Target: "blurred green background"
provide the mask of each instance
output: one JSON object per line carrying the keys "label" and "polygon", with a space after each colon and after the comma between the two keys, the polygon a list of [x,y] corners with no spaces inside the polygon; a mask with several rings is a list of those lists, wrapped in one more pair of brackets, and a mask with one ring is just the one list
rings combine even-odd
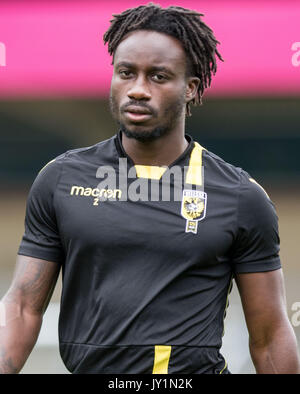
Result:
{"label": "blurred green background", "polygon": [[[235,165],[242,167],[263,183],[271,187],[281,185],[300,186],[300,162],[298,158],[300,143],[300,99],[291,97],[283,98],[206,98],[202,107],[193,107],[193,116],[187,120],[187,131],[205,147]],[[0,174],[1,184],[21,185],[31,183],[40,167],[52,158],[68,149],[91,145],[116,133],[116,126],[112,120],[106,100],[79,99],[73,100],[2,101],[0,105],[0,131],[1,141]]]}

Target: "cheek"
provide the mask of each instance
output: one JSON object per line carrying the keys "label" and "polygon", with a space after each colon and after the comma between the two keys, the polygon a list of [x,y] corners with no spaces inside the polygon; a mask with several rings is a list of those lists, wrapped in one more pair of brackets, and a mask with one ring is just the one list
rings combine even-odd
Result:
{"label": "cheek", "polygon": [[163,95],[160,96],[160,104],[159,108],[160,108],[162,112],[166,113],[166,112],[171,114],[173,112],[179,113],[181,108],[184,109],[185,107],[185,94],[186,92],[185,87],[181,86],[177,89],[169,89],[165,91]]}
{"label": "cheek", "polygon": [[118,85],[117,83],[113,78],[111,82],[110,93],[111,97],[113,97],[113,98],[117,97],[118,89]]}
{"label": "cheek", "polygon": [[113,76],[111,82],[111,93],[114,97],[119,98],[124,94],[124,90],[125,88],[124,83],[122,80],[121,82],[119,78]]}
{"label": "cheek", "polygon": [[111,85],[110,94],[110,104],[113,111],[115,113],[119,112],[120,103],[121,97],[122,96],[120,91],[121,90],[117,88],[117,85],[112,83]]}

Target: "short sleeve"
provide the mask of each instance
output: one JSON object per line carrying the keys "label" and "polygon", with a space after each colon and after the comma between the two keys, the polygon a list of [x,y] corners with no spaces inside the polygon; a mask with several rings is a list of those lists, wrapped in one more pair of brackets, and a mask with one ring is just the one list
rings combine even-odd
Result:
{"label": "short sleeve", "polygon": [[265,191],[248,173],[242,171],[241,178],[240,192],[238,201],[237,222],[237,235],[232,252],[234,269],[235,273],[242,273],[261,272],[275,270],[281,268],[281,264],[279,255],[280,245],[280,241],[278,227],[278,219],[274,205]]}
{"label": "short sleeve", "polygon": [[28,195],[26,207],[25,224],[25,230],[19,247],[18,254],[42,259],[59,263],[63,261],[64,255],[56,220],[56,216],[54,206],[54,200],[55,190],[60,176],[62,165],[62,160],[58,159],[54,159],[41,169],[34,182]]}

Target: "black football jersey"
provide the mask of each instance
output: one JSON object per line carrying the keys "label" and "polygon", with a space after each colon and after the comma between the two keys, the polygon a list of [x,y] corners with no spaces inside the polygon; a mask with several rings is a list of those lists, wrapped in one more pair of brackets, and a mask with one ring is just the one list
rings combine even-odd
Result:
{"label": "black football jersey", "polygon": [[274,206],[267,194],[245,171],[226,162],[204,148],[187,135],[188,147],[172,165],[165,167],[135,165],[122,146],[121,132],[111,138],[90,147],[68,151],[53,160],[40,171],[31,188],[27,203],[24,234],[18,254],[56,262],[62,266],[62,290],[59,323],[60,354],[68,370],[73,373],[197,373],[228,373],[227,364],[220,352],[228,297],[235,274],[267,271],[280,269],[278,225]]}

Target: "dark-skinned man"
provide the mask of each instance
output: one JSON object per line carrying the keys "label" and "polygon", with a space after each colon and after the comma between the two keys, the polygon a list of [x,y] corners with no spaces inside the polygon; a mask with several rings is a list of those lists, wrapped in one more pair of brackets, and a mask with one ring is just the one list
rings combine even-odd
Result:
{"label": "dark-skinned man", "polygon": [[[234,278],[240,293],[249,333],[250,351],[257,373],[300,373],[296,339],[287,316],[280,258],[277,218],[274,206],[264,190],[243,170],[227,163],[195,142],[185,131],[185,117],[191,113],[190,104],[198,104],[216,69],[217,58],[222,59],[216,47],[218,43],[211,30],[196,12],[179,7],[162,8],[152,3],[116,14],[103,38],[113,58],[114,69],[110,97],[111,111],[119,126],[119,132],[114,136],[93,146],[69,151],[54,159],[40,171],[28,196],[24,235],[18,252],[17,265],[11,286],[1,302],[2,318],[0,345],[0,372],[16,373],[21,370],[36,341],[45,311],[61,267],[63,282],[59,328],[60,352],[67,369],[73,373],[213,374],[230,373],[226,361],[220,353],[228,298]],[[117,176],[117,184],[105,189],[103,174],[109,167]],[[150,185],[171,191],[169,199],[163,199],[160,191],[153,196]],[[137,180],[143,191],[140,199],[133,198]],[[180,199],[174,197],[180,188]]]}

